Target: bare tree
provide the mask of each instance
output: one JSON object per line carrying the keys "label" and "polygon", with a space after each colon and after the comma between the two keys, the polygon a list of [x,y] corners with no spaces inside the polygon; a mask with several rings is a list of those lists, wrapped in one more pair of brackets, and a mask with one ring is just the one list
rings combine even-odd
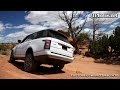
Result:
{"label": "bare tree", "polygon": [[97,35],[101,35],[103,33],[101,32],[100,34],[96,34],[96,31],[100,29],[102,24],[105,20],[101,21],[99,20],[101,19],[92,17],[92,19],[91,17],[92,21],[93,33],[93,41],[95,41],[95,36]]}
{"label": "bare tree", "polygon": [[[71,43],[75,48],[77,53],[79,53],[79,49],[77,44],[79,40],[78,37],[80,33],[83,29],[86,23],[87,19],[87,16],[91,13],[87,12],[86,15],[84,11],[83,13],[85,14],[82,14],[82,12],[74,11],[71,12],[71,14],[68,14],[67,11],[60,11],[62,12],[58,12],[59,18],[66,23],[68,27],[68,31],[70,35],[70,36],[72,39]],[[85,17],[83,18],[85,18],[83,23],[81,25],[77,25],[76,27],[76,21],[81,18]]]}

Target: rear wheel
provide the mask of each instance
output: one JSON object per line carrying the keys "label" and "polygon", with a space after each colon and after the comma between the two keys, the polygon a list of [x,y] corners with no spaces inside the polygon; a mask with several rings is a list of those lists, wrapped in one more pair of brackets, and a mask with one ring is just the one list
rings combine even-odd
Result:
{"label": "rear wheel", "polygon": [[63,69],[64,65],[54,65],[54,69],[55,68],[60,70]]}
{"label": "rear wheel", "polygon": [[8,62],[11,63],[15,62],[14,54],[12,50],[11,53],[10,58]]}
{"label": "rear wheel", "polygon": [[30,72],[35,71],[37,67],[37,63],[36,62],[34,59],[34,57],[32,53],[27,53],[25,59],[24,65],[24,69],[26,72]]}

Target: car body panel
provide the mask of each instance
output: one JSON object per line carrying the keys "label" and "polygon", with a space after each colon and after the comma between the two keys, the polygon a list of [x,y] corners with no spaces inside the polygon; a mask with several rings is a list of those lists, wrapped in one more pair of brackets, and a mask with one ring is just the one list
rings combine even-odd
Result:
{"label": "car body panel", "polygon": [[[74,49],[72,45],[66,42],[55,38],[49,37],[42,37],[44,38],[39,38],[27,41],[20,43],[13,48],[14,56],[16,58],[25,58],[26,52],[30,47],[33,51],[33,53],[34,57],[46,55],[47,56],[50,58],[54,58],[53,59],[65,61],[70,63],[71,62],[72,62],[74,58],[73,55]],[[44,50],[45,40],[49,40],[51,41],[50,48],[51,49],[45,49]],[[41,59],[40,57],[39,60]]]}

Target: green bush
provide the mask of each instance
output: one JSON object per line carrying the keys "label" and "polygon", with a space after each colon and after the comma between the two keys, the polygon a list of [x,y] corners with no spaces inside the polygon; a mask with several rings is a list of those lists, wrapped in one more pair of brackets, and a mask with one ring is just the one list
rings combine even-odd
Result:
{"label": "green bush", "polygon": [[0,51],[6,51],[7,49],[8,48],[3,45],[0,45]]}
{"label": "green bush", "polygon": [[0,45],[0,54],[5,55],[7,55],[7,47],[3,45]]}
{"label": "green bush", "polygon": [[113,31],[113,36],[112,34],[109,38],[109,45],[114,52],[114,53],[119,54],[120,54],[120,27],[118,25],[115,29],[115,31]]}
{"label": "green bush", "polygon": [[89,36],[88,33],[80,33],[79,38],[80,41],[89,40]]}
{"label": "green bush", "polygon": [[103,58],[107,56],[115,56],[116,57],[117,55],[117,59],[119,55],[120,57],[120,28],[118,25],[113,32],[113,34],[109,37],[106,35],[102,35],[104,36],[100,37],[94,41],[91,41],[89,46],[89,50],[90,54],[91,54],[96,57],[96,56],[99,57],[99,56]]}
{"label": "green bush", "polygon": [[97,40],[96,41],[92,41],[90,44],[89,49],[91,54],[96,55],[104,55],[109,53],[108,49],[109,47],[109,43],[108,36],[104,36],[106,35],[103,36]]}
{"label": "green bush", "polygon": [[7,55],[7,51],[1,51],[2,56],[3,55]]}

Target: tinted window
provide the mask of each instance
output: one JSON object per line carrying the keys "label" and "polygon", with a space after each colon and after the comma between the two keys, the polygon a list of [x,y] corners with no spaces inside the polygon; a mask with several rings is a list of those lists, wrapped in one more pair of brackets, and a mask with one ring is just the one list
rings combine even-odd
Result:
{"label": "tinted window", "polygon": [[67,36],[66,38],[63,34],[62,34],[55,31],[49,30],[48,33],[48,37],[51,37],[59,39],[63,41],[68,42]]}
{"label": "tinted window", "polygon": [[45,30],[37,32],[36,32],[32,34],[27,36],[22,42],[23,42],[35,39],[45,37],[49,37],[56,38],[63,41],[68,42],[67,36],[66,38],[63,34],[62,34],[56,31],[50,30]]}
{"label": "tinted window", "polygon": [[22,44],[28,37],[29,36],[25,37],[22,41]]}
{"label": "tinted window", "polygon": [[31,35],[29,35],[27,39],[24,41],[28,41],[33,39],[34,37],[32,33]]}
{"label": "tinted window", "polygon": [[33,33],[33,38],[31,39],[36,39],[37,37],[37,32],[35,33]]}
{"label": "tinted window", "polygon": [[47,37],[47,30],[45,30],[37,32],[37,35],[36,40],[38,38]]}
{"label": "tinted window", "polygon": [[25,40],[24,38],[22,42],[25,42],[33,39],[34,37],[34,35],[32,33],[30,36],[29,34],[26,38],[25,36]]}

